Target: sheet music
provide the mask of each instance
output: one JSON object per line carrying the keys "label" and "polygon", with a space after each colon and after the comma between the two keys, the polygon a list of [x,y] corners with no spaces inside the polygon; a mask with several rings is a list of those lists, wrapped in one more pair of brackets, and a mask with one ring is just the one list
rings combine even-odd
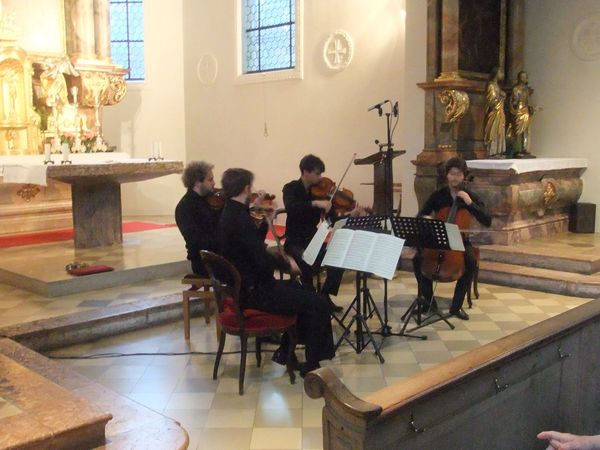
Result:
{"label": "sheet music", "polygon": [[391,280],[394,276],[399,258],[404,244],[404,240],[390,235],[360,230],[340,229],[333,237],[329,243],[327,252],[323,261],[323,265],[342,267],[347,269],[372,273]]}
{"label": "sheet music", "polygon": [[404,244],[405,240],[394,236],[383,234],[378,234],[367,264],[365,271],[378,275],[389,280],[393,279]]}
{"label": "sheet music", "polygon": [[458,225],[450,223],[445,223],[446,230],[448,237],[448,243],[451,250],[462,251],[464,253],[465,249],[462,237],[459,230]]}
{"label": "sheet music", "polygon": [[345,256],[343,263],[343,267],[348,269],[360,271],[366,271],[366,265],[369,257],[375,244],[375,237],[377,236],[375,233],[362,230],[352,230],[352,234],[353,234],[350,246]]}
{"label": "sheet music", "polygon": [[327,221],[322,221],[318,227],[316,232],[311,241],[303,253],[302,258],[306,263],[312,266],[314,263],[328,234],[330,228]]}
{"label": "sheet music", "polygon": [[323,260],[322,265],[325,265],[337,267],[343,267],[344,259],[351,244],[354,231],[349,229],[339,229],[330,241],[327,250],[327,252]]}

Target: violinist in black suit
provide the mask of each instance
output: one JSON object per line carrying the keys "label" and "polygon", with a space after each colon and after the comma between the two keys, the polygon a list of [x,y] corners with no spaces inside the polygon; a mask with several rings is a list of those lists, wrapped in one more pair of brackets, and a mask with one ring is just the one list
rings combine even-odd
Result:
{"label": "violinist in black suit", "polygon": [[[294,258],[302,273],[301,278],[303,284],[307,286],[313,286],[313,267],[304,262],[302,255],[312,239],[322,218],[332,221],[338,220],[330,200],[314,198],[311,192],[311,187],[318,185],[325,170],[325,165],[319,157],[310,154],[303,157],[299,165],[301,175],[299,179],[291,181],[283,187],[283,200],[287,215],[286,222],[286,232],[285,251]],[[343,269],[327,267],[327,277],[320,292],[330,299],[329,295],[337,295],[344,271]],[[314,265],[315,267],[319,267],[325,253],[323,248]],[[358,215],[361,210],[357,207],[350,215]],[[335,311],[339,312],[343,309],[332,303]]]}
{"label": "violinist in black suit", "polygon": [[213,165],[203,161],[194,161],[187,165],[182,176],[182,181],[187,190],[186,194],[182,197],[175,209],[175,217],[176,223],[185,241],[187,250],[187,259],[191,261],[192,269],[194,273],[208,276],[200,257],[199,250],[206,250],[214,252],[218,251],[217,228],[221,210],[213,207],[209,204],[208,197],[212,195],[215,189],[215,184],[213,172]]}

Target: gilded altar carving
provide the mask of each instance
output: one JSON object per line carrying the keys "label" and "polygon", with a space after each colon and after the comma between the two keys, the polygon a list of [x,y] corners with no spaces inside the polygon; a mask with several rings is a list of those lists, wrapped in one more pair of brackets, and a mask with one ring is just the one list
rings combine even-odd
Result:
{"label": "gilded altar carving", "polygon": [[32,184],[25,184],[17,191],[17,195],[19,195],[24,201],[29,202],[40,192],[40,188],[36,185]]}
{"label": "gilded altar carving", "polygon": [[452,89],[452,90],[445,89],[438,94],[439,101],[445,106],[445,113],[444,122],[449,123],[454,123],[459,121],[463,117],[470,107],[470,102],[468,94],[466,92]]}
{"label": "gilded altar carving", "polygon": [[544,205],[546,208],[557,200],[557,188],[555,184],[551,181],[546,181],[544,186],[543,197]]}
{"label": "gilded altar carving", "polygon": [[109,75],[109,86],[106,93],[106,98],[105,105],[113,105],[119,103],[125,96],[127,92],[127,86],[122,76],[116,75]]}

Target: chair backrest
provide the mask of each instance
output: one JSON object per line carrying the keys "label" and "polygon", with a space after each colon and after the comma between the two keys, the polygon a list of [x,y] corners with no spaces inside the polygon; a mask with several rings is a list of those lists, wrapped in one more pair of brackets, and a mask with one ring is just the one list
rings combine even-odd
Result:
{"label": "chair backrest", "polygon": [[[274,223],[278,216],[282,214],[287,214],[285,208],[277,208],[274,213],[273,223]],[[284,233],[280,235],[277,235],[277,239],[278,237],[280,241],[286,238],[286,234],[284,230]]]}
{"label": "chair backrest", "polygon": [[225,308],[225,300],[230,299],[228,306],[232,308],[235,312],[240,325],[243,329],[245,323],[244,316],[240,307],[240,297],[241,277],[237,268],[226,259],[221,256],[206,250],[201,250],[200,255],[209,275],[214,292],[219,313],[223,312]]}

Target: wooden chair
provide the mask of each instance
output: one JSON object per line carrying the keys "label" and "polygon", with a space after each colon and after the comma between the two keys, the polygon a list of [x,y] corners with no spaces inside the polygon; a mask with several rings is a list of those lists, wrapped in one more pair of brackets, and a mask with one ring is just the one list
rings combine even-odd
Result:
{"label": "wooden chair", "polygon": [[223,352],[227,334],[239,336],[241,344],[241,355],[239,377],[239,394],[243,395],[247,350],[247,343],[248,337],[256,337],[256,350],[257,366],[260,367],[261,361],[261,355],[260,338],[274,335],[280,333],[288,332],[289,340],[288,357],[286,367],[292,384],[296,383],[293,363],[293,359],[296,342],[296,316],[292,316],[273,314],[253,309],[241,309],[240,304],[240,296],[241,278],[237,269],[227,259],[208,251],[202,250],[200,253],[205,266],[209,273],[218,309],[217,322],[220,327],[219,345],[213,372],[213,379],[217,379],[218,368]]}
{"label": "wooden chair", "polygon": [[213,293],[210,292],[211,282],[210,278],[193,273],[191,273],[184,276],[182,280],[182,284],[191,285],[191,287],[183,291],[182,296],[182,302],[184,329],[184,336],[186,340],[190,340],[190,300],[196,298],[204,299],[204,316],[206,324],[210,323],[210,317],[212,313],[211,303],[214,297]]}

